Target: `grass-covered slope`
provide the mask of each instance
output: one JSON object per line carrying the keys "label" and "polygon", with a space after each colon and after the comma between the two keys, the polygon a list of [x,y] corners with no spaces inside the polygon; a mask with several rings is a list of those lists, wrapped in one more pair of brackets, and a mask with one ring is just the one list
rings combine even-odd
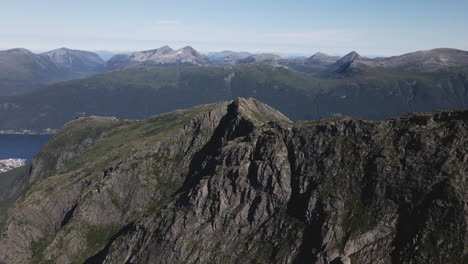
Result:
{"label": "grass-covered slope", "polygon": [[225,67],[180,67],[174,66],[134,68],[106,73],[86,79],[61,83],[27,95],[0,98],[0,129],[34,129],[57,128],[84,112],[88,115],[113,116],[120,118],[141,119],[152,115],[203,104],[232,99],[239,96],[256,98],[273,106],[295,120],[313,120],[343,115],[372,119],[383,119],[409,112],[429,111],[443,109],[466,108],[468,99],[467,72],[462,70],[440,73],[415,73],[389,69],[376,69],[340,78],[322,78],[297,72],[280,67],[275,67],[262,64],[248,64]]}

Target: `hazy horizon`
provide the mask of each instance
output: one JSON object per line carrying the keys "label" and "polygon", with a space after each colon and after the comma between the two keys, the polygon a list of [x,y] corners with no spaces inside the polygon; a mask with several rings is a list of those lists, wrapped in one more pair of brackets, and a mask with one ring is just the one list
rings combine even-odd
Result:
{"label": "hazy horizon", "polygon": [[[74,50],[80,50],[87,51],[95,53],[99,55],[105,59],[109,59],[111,55],[122,54],[132,54],[133,52],[151,50],[157,49],[167,45],[163,45],[157,47],[141,50],[90,50],[71,47],[60,47],[44,50],[31,49],[27,47],[12,47],[4,49],[0,49],[0,51],[4,51],[19,48],[23,48],[37,54],[44,53],[53,50],[63,48]],[[218,50],[210,50],[206,51],[198,49],[191,45],[186,45],[184,46],[170,46],[171,48],[176,50],[188,46],[190,46],[203,54],[215,53],[224,51],[241,52],[248,52],[253,54],[264,53],[269,53],[279,55],[285,57],[309,57],[319,52],[325,53],[319,50],[313,53],[298,53],[292,52],[288,53],[271,51],[265,51],[259,50],[255,51],[241,50],[224,49]],[[420,51],[426,51],[424,50],[415,50],[403,53],[387,55],[375,54],[367,54],[359,52],[360,51],[356,49],[352,49],[348,52],[344,53],[327,53],[327,55],[336,56],[344,56],[351,52],[355,51],[362,56],[370,58],[398,56],[408,53]],[[427,50],[443,48],[456,49],[451,47],[435,47]]]}
{"label": "hazy horizon", "polygon": [[88,0],[71,3],[55,0],[49,1],[47,7],[37,1],[19,0],[3,4],[0,33],[4,40],[0,46],[1,50],[22,47],[35,51],[46,51],[61,47],[94,51],[132,51],[153,49],[166,45],[177,48],[189,45],[202,52],[227,50],[298,55],[311,55],[319,51],[332,55],[343,55],[354,50],[365,56],[391,56],[415,51],[446,47],[464,50],[468,50],[468,35],[466,31],[468,2],[462,1],[403,1],[379,2],[366,0],[350,1],[299,1],[288,3],[264,1],[238,1],[231,3],[204,0],[196,2],[180,1],[176,4],[163,1],[102,1],[96,2]]}

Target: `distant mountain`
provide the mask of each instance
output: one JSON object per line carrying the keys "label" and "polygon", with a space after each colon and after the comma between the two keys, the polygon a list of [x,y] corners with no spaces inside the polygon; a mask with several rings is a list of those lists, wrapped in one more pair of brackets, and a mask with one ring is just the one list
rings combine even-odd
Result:
{"label": "distant mountain", "polygon": [[254,54],[244,58],[238,60],[236,64],[255,63],[260,62],[275,63],[283,59],[281,56],[275,54],[267,53],[261,53],[257,54]]}
{"label": "distant mountain", "polygon": [[[266,102],[285,113],[294,120],[314,120],[345,115],[371,119],[383,119],[410,112],[420,112],[444,109],[459,109],[468,107],[468,72],[462,69],[435,74],[411,72],[395,69],[383,69],[343,75],[339,78],[300,73],[284,67],[272,66],[266,63],[250,63],[227,67],[211,66],[178,66],[132,67],[93,76],[89,78],[59,83],[32,93],[10,97],[0,97],[0,130],[13,129],[27,129],[42,130],[48,128],[58,128],[71,119],[84,115],[115,116],[119,118],[140,119],[172,110],[190,107],[195,105],[232,99],[239,96],[246,97],[253,97]],[[336,65],[347,65],[359,56],[352,54],[339,61]]]}
{"label": "distant mountain", "polygon": [[441,49],[436,49],[424,51],[420,51],[397,56],[369,61],[363,63],[368,66],[390,68],[398,68],[410,71],[427,72],[436,72],[447,71],[457,67],[464,67],[468,66],[468,51],[456,50],[458,49],[439,48]]}
{"label": "distant mountain", "polygon": [[107,70],[111,70],[123,68],[127,66],[129,62],[130,56],[131,55],[121,54],[117,54],[113,56],[106,62],[106,68]]}
{"label": "distant mountain", "polygon": [[319,52],[308,58],[307,57],[301,58],[294,58],[286,59],[279,61],[279,64],[287,67],[294,70],[307,73],[313,73],[322,71],[327,69],[328,67],[339,59],[339,57],[331,56]]}
{"label": "distant mountain", "polygon": [[352,51],[338,60],[333,64],[330,67],[331,70],[337,73],[342,74],[348,72],[353,71],[357,68],[356,64],[358,63],[362,63],[365,61],[369,61],[369,60],[365,58],[360,56],[357,52],[353,51]]}
{"label": "distant mountain", "polygon": [[176,50],[174,50],[168,46],[164,46],[158,49],[135,52],[131,55],[127,57],[121,55],[117,55],[110,59],[108,63],[110,69],[143,66],[175,65],[195,65],[199,66],[206,65],[211,65],[212,63],[207,56],[201,54],[193,48],[189,46]]}
{"label": "distant mountain", "polygon": [[225,51],[208,53],[207,55],[213,63],[213,64],[218,65],[233,65],[237,63],[237,61],[238,61],[252,55],[251,53],[245,52],[237,52],[229,51]]}
{"label": "distant mountain", "polygon": [[306,59],[305,63],[308,64],[332,64],[338,61],[341,58],[338,56],[331,56],[321,52],[317,52],[317,53],[310,57]]}
{"label": "distant mountain", "polygon": [[363,57],[355,52],[352,52],[343,57],[330,67],[330,70],[340,74],[347,74],[379,69],[383,68],[388,69],[395,69],[413,72],[447,72],[457,68],[468,67],[468,52],[454,49],[434,49],[432,50],[415,52],[402,55],[385,58],[376,58],[372,59]]}
{"label": "distant mountain", "polygon": [[67,72],[51,61],[48,57],[36,54],[24,49],[17,48],[0,52],[0,95],[4,95],[17,94],[37,88],[61,79],[61,77]]}
{"label": "distant mountain", "polygon": [[85,77],[102,71],[103,61],[96,55],[88,52],[64,49],[60,49],[42,54],[36,54],[24,49],[17,49],[0,51],[0,95],[8,95],[19,94],[43,87],[50,84],[61,81]]}
{"label": "distant mountain", "polygon": [[66,48],[62,48],[54,50],[41,54],[48,57],[53,62],[59,66],[60,68],[65,69],[70,72],[71,75],[74,75],[79,78],[80,77],[88,76],[95,73],[100,72],[104,69],[105,64],[101,57],[94,53],[86,51],[68,49]]}
{"label": "distant mountain", "polygon": [[133,53],[129,51],[119,52],[103,50],[99,50],[101,51],[93,51],[95,54],[99,55],[102,59],[103,60],[107,62],[109,59],[118,54],[132,55],[131,54]]}
{"label": "distant mountain", "polygon": [[306,57],[291,57],[285,58],[276,54],[264,53],[255,54],[239,59],[231,64],[261,63],[265,63],[274,66],[279,66],[291,69],[297,71],[307,73],[313,73],[322,71],[328,69],[326,68],[335,62],[340,58],[333,56],[329,56],[323,53],[318,53],[308,58]]}

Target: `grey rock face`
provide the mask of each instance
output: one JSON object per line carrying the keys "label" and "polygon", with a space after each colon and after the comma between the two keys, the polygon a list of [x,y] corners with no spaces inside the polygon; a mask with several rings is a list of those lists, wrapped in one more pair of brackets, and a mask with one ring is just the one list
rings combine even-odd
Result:
{"label": "grey rock face", "polygon": [[231,102],[202,106],[158,116],[142,121],[121,121],[113,119],[87,118],[69,123],[44,149],[29,174],[25,175],[29,189],[15,204],[0,238],[0,263],[38,263],[42,261],[58,263],[462,263],[466,256],[466,166],[468,159],[468,111],[451,111],[409,115],[384,121],[368,121],[345,118],[312,122],[292,122],[279,112],[256,100],[239,98]]}

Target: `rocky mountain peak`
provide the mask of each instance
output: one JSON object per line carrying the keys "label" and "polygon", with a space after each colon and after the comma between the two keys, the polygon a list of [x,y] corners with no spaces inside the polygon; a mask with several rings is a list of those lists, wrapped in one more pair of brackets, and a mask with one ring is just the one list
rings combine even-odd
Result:
{"label": "rocky mountain peak", "polygon": [[330,67],[331,71],[335,74],[343,74],[355,71],[358,69],[355,66],[355,62],[364,58],[360,56],[357,52],[353,51],[352,51],[341,58],[332,65]]}
{"label": "rocky mountain peak", "polygon": [[289,123],[292,122],[291,120],[280,112],[266,104],[263,103],[253,98],[247,98],[239,97],[232,101],[229,107],[234,113],[240,116],[245,117],[258,123],[267,123],[271,121],[281,122],[285,122]]}
{"label": "rocky mountain peak", "polygon": [[237,98],[229,102],[197,106],[136,121],[92,117],[79,119],[68,124],[57,133],[34,160],[31,167],[16,176],[17,194],[23,193],[20,199],[4,203],[10,210],[0,234],[0,263],[122,263],[122,259],[129,263],[359,263],[364,264],[387,263],[462,263],[465,258],[466,230],[465,212],[466,192],[462,183],[466,181],[467,110],[417,114],[381,121],[368,121],[349,118],[291,123],[283,114],[252,98]]}
{"label": "rocky mountain peak", "polygon": [[337,63],[346,63],[351,62],[357,59],[358,58],[360,58],[360,56],[357,52],[353,51],[347,54],[337,61]]}

